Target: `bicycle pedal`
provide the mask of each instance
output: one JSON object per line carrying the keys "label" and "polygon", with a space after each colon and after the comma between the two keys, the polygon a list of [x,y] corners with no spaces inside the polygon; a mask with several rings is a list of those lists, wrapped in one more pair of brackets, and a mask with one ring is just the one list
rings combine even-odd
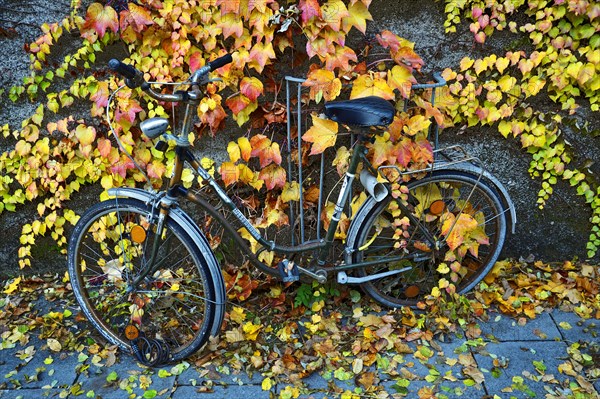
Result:
{"label": "bicycle pedal", "polygon": [[283,282],[294,282],[299,280],[299,271],[297,266],[294,262],[290,262],[289,260],[285,259],[277,265]]}

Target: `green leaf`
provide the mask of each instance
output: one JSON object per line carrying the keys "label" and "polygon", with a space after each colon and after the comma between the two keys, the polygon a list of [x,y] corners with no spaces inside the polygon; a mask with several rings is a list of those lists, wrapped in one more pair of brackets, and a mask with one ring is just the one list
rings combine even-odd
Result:
{"label": "green leaf", "polygon": [[118,378],[117,372],[113,371],[106,377],[106,380],[109,382],[113,382],[117,380]]}
{"label": "green leaf", "polygon": [[153,389],[152,390],[148,390],[144,392],[143,397],[143,398],[148,399],[152,399],[156,397],[157,395],[157,391]]}

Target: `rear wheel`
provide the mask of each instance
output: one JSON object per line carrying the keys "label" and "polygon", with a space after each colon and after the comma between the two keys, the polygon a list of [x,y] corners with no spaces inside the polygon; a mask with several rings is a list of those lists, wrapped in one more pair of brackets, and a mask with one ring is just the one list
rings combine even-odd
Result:
{"label": "rear wheel", "polygon": [[433,172],[425,178],[407,183],[408,193],[395,200],[391,195],[379,203],[373,202],[372,208],[363,216],[355,237],[350,237],[349,241],[354,250],[353,262],[375,262],[358,270],[358,274],[363,277],[396,270],[400,272],[362,284],[362,288],[377,301],[389,307],[413,306],[424,299],[443,278],[454,284],[458,293],[468,292],[488,273],[500,254],[506,235],[506,218],[497,192],[479,180],[477,175],[453,171]]}
{"label": "rear wheel", "polygon": [[132,343],[142,340],[155,348],[168,348],[166,357],[162,361],[175,361],[189,356],[207,342],[216,316],[215,290],[206,261],[198,247],[187,231],[172,219],[168,217],[160,236],[157,231],[156,216],[146,204],[138,200],[118,198],[96,204],[81,217],[74,230],[69,242],[68,267],[74,294],[88,320],[109,341],[128,351],[132,351]]}

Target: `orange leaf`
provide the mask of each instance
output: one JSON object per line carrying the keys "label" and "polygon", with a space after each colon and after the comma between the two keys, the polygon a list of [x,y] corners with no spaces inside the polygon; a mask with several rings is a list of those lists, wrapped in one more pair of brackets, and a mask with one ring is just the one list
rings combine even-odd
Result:
{"label": "orange leaf", "polygon": [[411,161],[413,144],[412,140],[404,137],[401,141],[396,144],[394,148],[393,153],[396,157],[397,164],[402,165],[400,166],[406,167],[409,163]]}
{"label": "orange leaf", "polygon": [[86,19],[81,31],[83,36],[89,39],[91,38],[93,32],[97,33],[100,38],[104,36],[107,29],[111,29],[112,31],[117,32],[119,28],[118,16],[116,12],[112,7],[103,5],[99,3],[92,3],[87,10]]}
{"label": "orange leaf", "polygon": [[147,170],[148,172],[148,176],[151,178],[155,178],[159,179],[162,178],[166,170],[166,166],[161,162],[157,160],[152,161],[154,162],[148,164]]}
{"label": "orange leaf", "polygon": [[338,126],[337,122],[331,120],[319,118],[317,115],[313,114],[312,116],[313,126],[302,136],[302,140],[312,143],[310,155],[320,154],[326,149],[334,145],[337,138]]}
{"label": "orange leaf", "polygon": [[330,101],[334,99],[340,94],[342,86],[340,79],[336,78],[334,74],[331,70],[321,69],[315,69],[308,73],[307,80],[302,84],[305,86],[310,87],[310,98],[319,103],[322,97],[327,101]]}
{"label": "orange leaf", "polygon": [[131,24],[135,32],[141,32],[146,26],[154,24],[152,17],[150,13],[146,8],[139,6],[134,3],[128,3],[128,10],[123,11],[121,14],[121,19],[122,21],[121,26],[123,30],[124,29]]}
{"label": "orange leaf", "polygon": [[251,155],[259,157],[261,168],[263,168],[273,162],[279,165],[282,161],[279,144],[277,143],[273,143],[270,139],[263,135],[256,135],[251,138],[250,142],[252,149]]}
{"label": "orange leaf", "polygon": [[216,7],[217,5],[220,11],[221,9],[221,15],[224,15],[230,13],[236,14],[236,15],[240,13],[241,9],[240,8],[240,0],[217,0],[216,3]]}
{"label": "orange leaf", "polygon": [[460,246],[468,235],[478,227],[477,221],[470,215],[462,213],[457,217],[451,213],[447,213],[443,215],[443,221],[441,233],[446,236],[446,241],[450,249],[454,250]]}
{"label": "orange leaf", "polygon": [[283,188],[285,184],[287,176],[285,169],[281,167],[274,164],[272,164],[261,170],[259,174],[259,179],[263,180],[267,189],[272,190],[275,188]]}
{"label": "orange leaf", "polygon": [[232,162],[225,162],[221,164],[220,171],[221,177],[226,186],[236,183],[239,179],[239,168]]}
{"label": "orange leaf", "polygon": [[392,54],[396,62],[401,65],[408,65],[411,69],[413,68],[419,70],[424,64],[422,58],[415,53],[412,47],[413,44],[411,42],[407,47],[406,42],[397,52],[393,52]]}
{"label": "orange leaf", "polygon": [[251,102],[249,98],[242,94],[239,94],[232,97],[226,98],[226,105],[230,108],[234,115],[236,115],[246,108]]}
{"label": "orange leaf", "polygon": [[102,157],[106,158],[110,155],[111,149],[112,148],[111,141],[108,139],[102,138],[98,140],[98,144],[97,144],[99,152]]}
{"label": "orange leaf", "polygon": [[333,70],[339,67],[343,71],[350,71],[354,68],[349,65],[349,61],[358,62],[357,57],[355,53],[351,48],[344,46],[335,46],[335,55],[328,54],[326,58],[326,69]]}
{"label": "orange leaf", "polygon": [[389,139],[389,133],[385,133],[384,135],[379,135],[375,136],[375,141],[372,146],[373,154],[372,164],[374,168],[376,168],[381,165],[388,162],[393,164],[395,158],[394,149],[394,145]]}
{"label": "orange leaf", "polygon": [[380,33],[382,34],[377,34],[376,37],[380,45],[385,48],[389,47],[392,52],[397,52],[400,47],[400,37],[388,30],[385,30]]}

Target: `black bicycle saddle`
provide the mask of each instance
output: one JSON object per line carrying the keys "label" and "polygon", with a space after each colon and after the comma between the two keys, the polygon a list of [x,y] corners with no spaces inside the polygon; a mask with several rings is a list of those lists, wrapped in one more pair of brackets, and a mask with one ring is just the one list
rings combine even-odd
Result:
{"label": "black bicycle saddle", "polygon": [[389,102],[380,97],[373,96],[344,101],[335,101],[326,103],[324,113],[330,119],[343,124],[353,125],[365,127],[374,126],[387,126],[392,122],[395,114],[394,106]]}

